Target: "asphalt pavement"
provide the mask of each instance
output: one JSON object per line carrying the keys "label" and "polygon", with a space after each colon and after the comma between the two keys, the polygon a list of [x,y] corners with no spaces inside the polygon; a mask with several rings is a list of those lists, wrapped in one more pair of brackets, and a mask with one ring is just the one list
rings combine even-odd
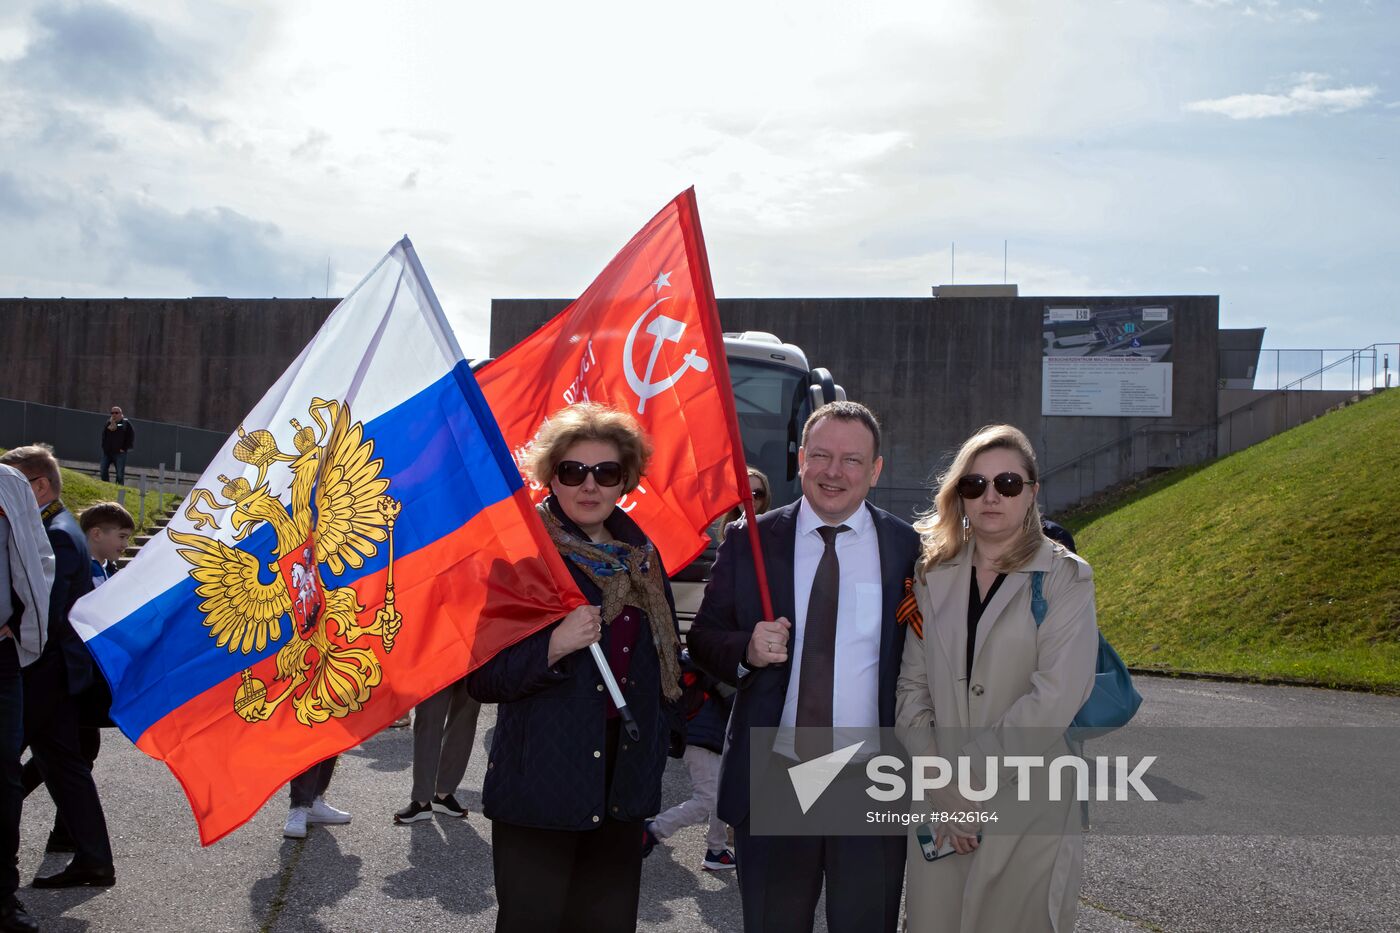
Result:
{"label": "asphalt pavement", "polygon": [[[314,827],[305,841],[282,839],[286,797],[275,796],[250,823],[213,846],[201,848],[182,790],[163,765],[144,756],[114,730],[107,730],[96,771],[116,851],[117,886],[107,889],[19,892],[32,913],[48,931],[265,931],[492,930],[494,919],[489,822],[480,816],[480,790],[494,709],[487,706],[481,717],[478,746],[459,797],[472,811],[465,820],[442,817],[405,827],[392,825],[392,812],[405,804],[410,781],[411,731],[390,729],[344,755],[327,798],[355,815],[350,826]],[[1375,931],[1400,929],[1400,836],[1151,836],[1090,833],[1078,929],[1090,933],[1136,933],[1140,931]],[[1139,678],[1145,702],[1139,721],[1143,726],[1400,726],[1400,698],[1305,689]],[[701,871],[703,826],[683,830],[644,862],[641,931],[725,931],[741,929],[736,874]],[[54,809],[40,790],[25,809],[20,864],[22,881],[62,866],[64,857],[42,855]],[[663,794],[668,806],[690,795],[683,764],[672,761]]]}

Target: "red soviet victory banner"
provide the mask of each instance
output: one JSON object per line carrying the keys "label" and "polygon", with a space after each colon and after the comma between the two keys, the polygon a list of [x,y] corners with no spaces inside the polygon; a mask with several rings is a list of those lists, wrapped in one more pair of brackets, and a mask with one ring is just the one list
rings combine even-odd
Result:
{"label": "red soviet victory banner", "polygon": [[[634,414],[653,442],[655,452],[638,488],[619,503],[655,543],[667,571],[673,573],[696,557],[708,543],[704,530],[712,520],[739,501],[742,454],[722,338],[692,188],[664,207],[616,256],[587,290],[560,314],[475,374],[519,466],[541,426],[552,413],[578,401],[596,401]],[[536,498],[543,498],[547,491],[531,483]]]}

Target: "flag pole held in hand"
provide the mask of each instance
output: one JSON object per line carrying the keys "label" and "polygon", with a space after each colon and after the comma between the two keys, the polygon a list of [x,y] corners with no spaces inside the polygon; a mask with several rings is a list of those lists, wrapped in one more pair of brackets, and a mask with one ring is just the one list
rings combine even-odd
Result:
{"label": "flag pole held in hand", "polygon": [[635,719],[622,694],[618,684],[598,642],[594,642],[588,647],[614,705],[619,713],[628,736],[634,742],[640,740],[640,732]]}

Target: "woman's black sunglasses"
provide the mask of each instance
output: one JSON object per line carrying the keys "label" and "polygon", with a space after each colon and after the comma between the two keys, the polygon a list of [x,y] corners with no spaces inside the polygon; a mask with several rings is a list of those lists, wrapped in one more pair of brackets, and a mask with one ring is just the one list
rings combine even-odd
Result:
{"label": "woman's black sunglasses", "polygon": [[[1020,495],[1027,482],[1019,473],[1007,472],[995,476],[990,482],[1000,496],[1012,498]],[[964,499],[978,499],[985,493],[989,482],[987,478],[979,474],[970,474],[959,478],[955,487],[959,496]]]}
{"label": "woman's black sunglasses", "polygon": [[620,485],[625,477],[622,465],[615,461],[606,461],[590,465],[571,460],[560,461],[554,471],[559,482],[563,485],[572,487],[582,485],[588,475],[592,473],[598,486],[609,487]]}

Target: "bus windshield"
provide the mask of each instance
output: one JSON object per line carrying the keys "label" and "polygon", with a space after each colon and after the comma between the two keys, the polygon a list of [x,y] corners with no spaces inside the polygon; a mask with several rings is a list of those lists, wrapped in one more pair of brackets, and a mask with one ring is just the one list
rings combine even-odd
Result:
{"label": "bus windshield", "polygon": [[800,486],[795,473],[795,458],[791,462],[792,472],[789,476],[789,443],[795,445],[809,408],[807,397],[808,376],[806,372],[790,367],[731,357],[728,362],[733,388],[740,431],[747,463],[763,471],[769,479],[773,494],[772,507],[786,505],[800,497]]}

